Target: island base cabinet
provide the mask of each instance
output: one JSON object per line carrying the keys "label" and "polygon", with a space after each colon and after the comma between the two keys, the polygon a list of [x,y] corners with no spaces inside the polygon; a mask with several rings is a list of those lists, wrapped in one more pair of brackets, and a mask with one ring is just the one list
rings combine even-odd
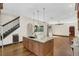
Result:
{"label": "island base cabinet", "polygon": [[34,41],[33,44],[33,53],[37,54],[35,55],[40,55],[40,46],[39,45],[41,44],[37,44],[39,43]]}
{"label": "island base cabinet", "polygon": [[54,41],[53,40],[55,39],[52,39],[44,43],[36,41],[32,40],[34,39],[23,37],[23,44],[25,48],[32,52],[36,55],[41,56],[46,56],[53,55],[53,51],[54,43],[53,45]]}
{"label": "island base cabinet", "polygon": [[29,40],[25,40],[27,39],[23,37],[23,44],[24,48],[25,48],[29,49]]}
{"label": "island base cabinet", "polygon": [[53,39],[43,44],[40,44],[40,55],[46,55],[44,56],[48,55],[46,56],[53,55],[53,46],[54,48],[53,43]]}
{"label": "island base cabinet", "polygon": [[29,45],[28,43],[29,47],[27,49],[32,52],[33,52],[33,50],[34,46],[33,48],[34,45],[32,40],[27,40],[29,41]]}

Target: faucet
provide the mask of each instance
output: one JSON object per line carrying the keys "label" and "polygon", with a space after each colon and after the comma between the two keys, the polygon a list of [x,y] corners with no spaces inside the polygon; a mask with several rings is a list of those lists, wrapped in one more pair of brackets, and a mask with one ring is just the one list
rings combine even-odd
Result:
{"label": "faucet", "polygon": [[32,34],[36,39],[37,37],[37,36],[35,32],[33,32]]}

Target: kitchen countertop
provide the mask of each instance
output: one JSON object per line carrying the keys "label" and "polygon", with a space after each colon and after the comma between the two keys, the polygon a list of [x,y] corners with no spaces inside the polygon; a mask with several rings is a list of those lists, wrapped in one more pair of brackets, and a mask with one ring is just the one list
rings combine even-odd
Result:
{"label": "kitchen countertop", "polygon": [[32,38],[24,36],[25,37],[30,39],[41,43],[45,43],[50,40],[54,39],[54,38],[58,36],[47,37],[40,39],[36,38]]}
{"label": "kitchen countertop", "polygon": [[16,18],[17,17],[19,16],[13,15],[3,13],[1,14],[0,15],[0,25],[3,25],[8,22]]}

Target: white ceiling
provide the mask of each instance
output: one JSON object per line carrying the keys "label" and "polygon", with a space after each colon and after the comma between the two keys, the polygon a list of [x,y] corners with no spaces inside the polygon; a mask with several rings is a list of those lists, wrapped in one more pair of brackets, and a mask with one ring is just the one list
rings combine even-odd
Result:
{"label": "white ceiling", "polygon": [[8,11],[9,12],[13,12],[14,14],[14,12],[18,14],[19,15],[21,15],[31,17],[33,18],[33,12],[35,12],[34,18],[37,19],[38,19],[37,10],[39,10],[39,19],[42,20],[43,20],[43,8],[45,8],[45,17],[44,21],[55,22],[59,22],[63,21],[61,22],[65,21],[69,22],[70,21],[74,21],[75,19],[75,4],[73,3],[17,3],[19,4],[15,3],[13,4],[7,3],[9,4],[4,4],[5,8],[6,11],[7,9],[6,13]]}

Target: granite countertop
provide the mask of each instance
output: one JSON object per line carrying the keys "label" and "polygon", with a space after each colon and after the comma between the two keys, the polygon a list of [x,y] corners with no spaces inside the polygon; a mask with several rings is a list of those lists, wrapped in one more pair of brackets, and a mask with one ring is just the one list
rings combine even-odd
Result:
{"label": "granite countertop", "polygon": [[1,14],[0,15],[0,25],[2,25],[16,18],[17,17],[19,16],[13,15],[3,13]]}

